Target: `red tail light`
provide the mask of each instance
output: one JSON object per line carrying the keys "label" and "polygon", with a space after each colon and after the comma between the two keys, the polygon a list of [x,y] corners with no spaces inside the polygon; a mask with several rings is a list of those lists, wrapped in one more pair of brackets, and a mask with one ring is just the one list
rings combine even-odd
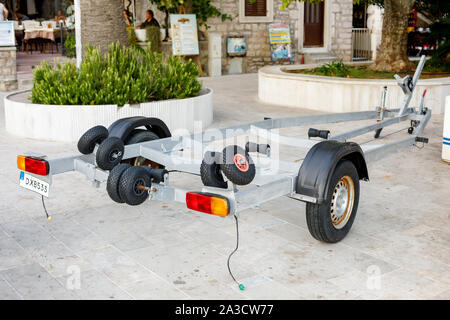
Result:
{"label": "red tail light", "polygon": [[224,217],[229,214],[229,203],[227,198],[219,195],[206,193],[186,192],[186,204],[189,209],[205,213]]}
{"label": "red tail light", "polygon": [[24,171],[35,174],[44,176],[48,175],[49,171],[49,165],[47,161],[46,160],[30,157],[20,155],[18,156],[17,157],[17,165],[18,169]]}

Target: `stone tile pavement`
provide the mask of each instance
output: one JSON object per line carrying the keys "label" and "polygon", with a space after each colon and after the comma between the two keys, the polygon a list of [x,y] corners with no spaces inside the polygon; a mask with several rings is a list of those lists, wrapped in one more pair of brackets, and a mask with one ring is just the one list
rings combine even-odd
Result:
{"label": "stone tile pavement", "polygon": [[[17,138],[10,135],[4,129],[3,106],[0,102],[0,280],[0,299],[434,299],[450,299],[450,167],[440,160],[443,115],[433,115],[426,132],[431,142],[422,149],[415,148],[369,165],[370,183],[361,183],[361,196],[358,213],[351,232],[341,243],[331,245],[318,242],[310,236],[306,226],[303,203],[285,198],[276,199],[242,214],[240,220],[241,242],[239,250],[232,260],[232,267],[236,275],[246,286],[246,291],[239,291],[227,273],[226,258],[235,245],[234,219],[225,219],[189,212],[180,204],[147,203],[138,207],[115,204],[108,197],[103,187],[94,190],[82,176],[72,173],[55,177],[47,207],[53,218],[52,222],[46,221],[39,196],[19,188],[15,158],[18,153],[34,150],[55,157],[76,153],[76,145]],[[252,74],[204,79],[204,83],[215,90],[215,127],[254,121],[265,116],[276,117],[309,114],[313,111],[265,105],[257,101],[257,75]],[[200,187],[200,179],[174,173],[170,180]],[[298,159],[301,155],[289,149],[280,151],[287,158]],[[284,133],[304,134],[308,128],[301,128]],[[330,127],[335,133],[346,128],[338,125]]]}

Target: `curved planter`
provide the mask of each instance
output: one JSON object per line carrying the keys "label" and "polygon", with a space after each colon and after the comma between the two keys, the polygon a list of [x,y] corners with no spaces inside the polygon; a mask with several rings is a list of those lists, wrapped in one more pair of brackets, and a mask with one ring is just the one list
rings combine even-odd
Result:
{"label": "curved planter", "polygon": [[[310,109],[327,112],[346,112],[374,110],[375,106],[380,105],[382,87],[387,85],[388,89],[386,105],[390,108],[400,107],[403,99],[403,93],[395,80],[377,79],[353,79],[308,75],[283,72],[287,69],[307,69],[316,67],[318,65],[294,65],[292,66],[271,66],[260,68],[258,75],[259,80],[258,93],[259,99],[266,103],[277,104],[286,106]],[[420,97],[426,88],[427,92],[425,106],[432,109],[434,113],[442,113],[444,109],[445,97],[450,94],[450,77],[419,80],[410,106],[418,106],[420,102]]]}
{"label": "curved planter", "polygon": [[45,105],[33,104],[29,102],[30,91],[23,91],[6,96],[4,100],[6,129],[9,133],[23,137],[44,140],[71,142],[77,141],[86,130],[96,125],[103,125],[107,127],[117,119],[134,116],[158,117],[165,122],[173,134],[189,131],[191,132],[199,127],[206,128],[213,122],[213,102],[212,97],[213,93],[212,89],[204,88],[197,97],[182,99],[166,100],[119,107],[114,105],[73,106]]}

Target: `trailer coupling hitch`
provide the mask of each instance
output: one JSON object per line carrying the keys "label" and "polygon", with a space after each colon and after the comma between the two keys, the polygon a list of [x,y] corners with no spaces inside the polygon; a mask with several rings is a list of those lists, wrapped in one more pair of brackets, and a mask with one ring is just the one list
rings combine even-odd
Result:
{"label": "trailer coupling hitch", "polygon": [[315,137],[319,137],[326,140],[329,136],[330,134],[330,130],[320,130],[312,128],[309,128],[308,133],[308,138]]}
{"label": "trailer coupling hitch", "polygon": [[403,78],[396,74],[394,76],[397,81],[397,83],[401,88],[404,94],[408,94],[412,92],[413,89],[412,78],[409,74],[404,77]]}

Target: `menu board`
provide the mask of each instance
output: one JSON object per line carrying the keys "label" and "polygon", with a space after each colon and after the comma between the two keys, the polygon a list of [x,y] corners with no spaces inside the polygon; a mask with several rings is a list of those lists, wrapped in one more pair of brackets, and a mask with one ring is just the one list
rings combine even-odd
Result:
{"label": "menu board", "polygon": [[173,55],[177,56],[178,55],[199,55],[199,48],[197,26],[196,18],[195,14],[170,14],[170,21],[172,33],[172,47]]}
{"label": "menu board", "polygon": [[273,60],[280,59],[292,59],[291,45],[290,30],[288,25],[284,24],[269,24],[269,39],[271,54]]}
{"label": "menu board", "polygon": [[15,36],[14,25],[13,21],[7,21],[5,22],[0,22],[0,46],[15,46]]}
{"label": "menu board", "polygon": [[242,37],[228,37],[227,40],[227,54],[230,56],[245,56],[247,51],[247,47],[246,38]]}

